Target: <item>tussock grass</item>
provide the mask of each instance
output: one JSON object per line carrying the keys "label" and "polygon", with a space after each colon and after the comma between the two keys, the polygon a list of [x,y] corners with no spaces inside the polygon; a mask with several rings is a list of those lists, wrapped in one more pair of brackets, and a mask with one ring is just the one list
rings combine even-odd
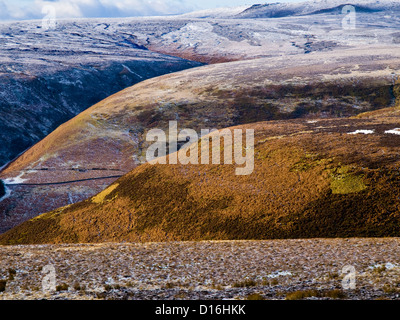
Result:
{"label": "tussock grass", "polygon": [[312,289],[313,290],[301,290],[292,292],[287,294],[286,296],[286,300],[300,300],[308,298],[316,297],[317,298],[326,297],[334,299],[345,299],[346,295],[342,290],[336,289],[325,291],[320,291]]}
{"label": "tussock grass", "polygon": [[67,291],[69,288],[68,284],[64,283],[61,284],[56,286],[56,291]]}
{"label": "tussock grass", "polygon": [[13,281],[17,273],[15,269],[11,268],[9,268],[8,271],[9,277],[8,275],[8,280],[12,281],[12,279]]}
{"label": "tussock grass", "polygon": [[253,280],[249,279],[246,280],[242,282],[238,282],[233,284],[233,287],[237,288],[252,287],[257,286],[257,282]]}

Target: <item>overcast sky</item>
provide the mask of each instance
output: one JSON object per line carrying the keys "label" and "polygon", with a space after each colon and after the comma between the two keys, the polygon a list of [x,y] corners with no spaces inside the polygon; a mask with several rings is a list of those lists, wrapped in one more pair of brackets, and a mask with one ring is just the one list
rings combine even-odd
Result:
{"label": "overcast sky", "polygon": [[40,19],[50,12],[54,7],[57,17],[62,18],[91,17],[118,17],[137,16],[178,14],[198,10],[219,7],[226,7],[246,5],[251,5],[256,3],[279,2],[299,2],[300,0],[232,0],[45,0],[0,0],[0,20]]}

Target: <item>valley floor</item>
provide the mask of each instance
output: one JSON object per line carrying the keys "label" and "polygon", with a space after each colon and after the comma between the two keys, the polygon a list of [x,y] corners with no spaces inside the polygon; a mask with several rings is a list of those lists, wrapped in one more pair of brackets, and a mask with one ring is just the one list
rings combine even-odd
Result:
{"label": "valley floor", "polygon": [[[55,245],[0,246],[0,278],[6,281],[5,290],[0,293],[0,299],[188,299],[245,299],[249,298],[282,299],[306,298],[311,299],[395,299],[400,297],[400,238],[379,239],[320,239],[298,240],[242,241],[215,241],[193,242]],[[345,272],[355,271],[355,289],[343,289],[343,278],[350,279],[351,274],[342,274],[344,266],[352,266]],[[45,284],[56,285],[56,291],[45,291],[50,287]]]}

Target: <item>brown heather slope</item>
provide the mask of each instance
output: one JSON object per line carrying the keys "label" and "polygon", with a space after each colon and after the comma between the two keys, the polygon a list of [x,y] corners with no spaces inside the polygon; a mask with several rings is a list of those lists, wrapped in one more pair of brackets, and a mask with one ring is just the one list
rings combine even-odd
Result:
{"label": "brown heather slope", "polygon": [[377,47],[372,50],[368,48],[270,58],[226,63],[201,67],[145,81],[108,98],[82,113],[56,130],[21,156],[0,173],[0,178],[9,183],[17,176],[24,180],[24,184],[7,184],[11,195],[0,202],[0,233],[5,231],[41,213],[84,200],[98,193],[114,181],[140,164],[147,146],[145,137],[148,130],[154,128],[167,129],[169,120],[177,120],[179,128],[189,128],[197,130],[201,128],[221,128],[260,121],[296,118],[343,117],[394,105],[396,88],[395,81],[400,71],[400,51],[391,47]]}
{"label": "brown heather slope", "polygon": [[[394,107],[383,111],[346,119],[292,120],[264,122],[236,127],[242,129],[251,128],[255,130],[255,168],[253,174],[246,176],[235,176],[235,165],[153,165],[148,163],[138,167],[96,196],[85,201],[49,212],[24,223],[0,236],[0,244],[78,243],[97,242],[145,241],[232,239],[258,239],[326,237],[379,237],[400,235],[400,135],[386,132],[400,127],[400,109]],[[349,134],[357,130],[373,130],[373,134]]]}

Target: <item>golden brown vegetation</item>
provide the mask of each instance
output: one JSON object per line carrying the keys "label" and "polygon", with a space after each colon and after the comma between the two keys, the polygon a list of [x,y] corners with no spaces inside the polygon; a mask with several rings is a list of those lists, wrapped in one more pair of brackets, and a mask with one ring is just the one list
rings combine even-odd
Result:
{"label": "golden brown vegetation", "polygon": [[[399,162],[400,136],[384,134],[385,130],[394,128],[397,122],[397,111],[392,111],[387,117],[387,110],[382,110],[383,117],[370,118],[366,120],[352,119],[320,120],[315,124],[304,121],[283,121],[253,124],[239,127],[255,129],[255,172],[248,176],[235,176],[235,165],[142,165],[120,179],[99,195],[80,203],[59,209],[26,222],[4,234],[0,238],[2,244],[82,242],[195,240],[224,239],[255,239],[333,237],[376,237],[400,235],[400,181]],[[361,128],[373,129],[377,133],[369,135],[348,135],[348,133]]]}

